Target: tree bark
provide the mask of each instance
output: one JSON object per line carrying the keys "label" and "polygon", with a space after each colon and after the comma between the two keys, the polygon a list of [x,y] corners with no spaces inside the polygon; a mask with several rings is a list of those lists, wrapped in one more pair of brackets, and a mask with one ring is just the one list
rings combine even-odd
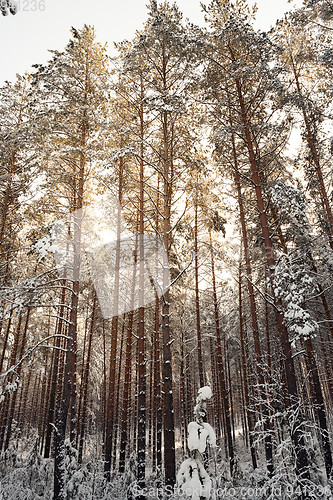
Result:
{"label": "tree bark", "polygon": [[329,244],[333,250],[333,217],[324,181],[318,153],[316,146],[314,137],[312,132],[309,118],[307,114],[303,99],[299,78],[296,68],[295,63],[292,56],[290,54],[290,58],[295,79],[297,91],[302,100],[302,112],[305,124],[306,134],[307,139],[312,156],[315,167],[315,169],[319,184],[319,188],[322,200],[322,203],[326,212],[329,228],[330,233],[329,236]]}
{"label": "tree bark", "polygon": [[199,375],[199,379],[200,387],[205,387],[205,381],[203,365],[202,350],[201,328],[200,321],[200,310],[199,287],[198,264],[198,185],[199,177],[197,172],[196,177],[195,200],[195,207],[194,237],[195,269],[195,295],[196,315],[197,337],[198,361]]}
{"label": "tree bark", "polygon": [[[163,197],[163,241],[165,249],[163,263],[163,287],[164,293],[162,307],[162,326],[163,348],[163,370],[164,392],[164,470],[166,486],[173,486],[175,482],[175,450],[174,417],[173,390],[170,327],[170,302],[169,281],[169,267],[168,262],[170,241],[171,223],[171,207],[173,175],[172,152],[173,133],[169,128],[168,113],[164,110],[161,115],[162,125],[163,155],[162,160],[164,192]],[[167,93],[167,62],[165,54],[165,48],[163,43],[162,52],[162,71],[163,87]]]}
{"label": "tree bark", "polygon": [[[302,415],[298,408],[300,401],[297,389],[296,377],[291,347],[284,321],[281,302],[274,297],[276,318],[281,338],[288,391],[291,408],[297,408],[297,414],[295,424],[291,431],[296,454],[297,470],[300,478],[309,479],[308,461],[304,437],[301,426],[302,424]],[[255,186],[255,190],[265,249],[268,268],[272,279],[274,275],[275,262],[264,201],[263,200],[261,187],[256,159],[250,131],[250,126],[241,87],[239,80],[235,80],[236,87],[242,118],[246,143],[248,150],[253,182]]]}
{"label": "tree bark", "polygon": [[[64,372],[62,396],[59,407],[56,424],[55,443],[54,484],[54,500],[63,500],[64,496],[63,486],[64,444],[66,432],[66,425],[68,413],[71,405],[70,439],[73,444],[75,443],[76,405],[76,360],[77,338],[77,316],[79,295],[80,275],[81,230],[83,201],[85,177],[86,156],[85,152],[87,137],[87,111],[84,110],[82,121],[82,128],[80,142],[82,150],[80,153],[79,165],[78,186],[77,192],[75,192],[75,206],[76,212],[73,217],[74,228],[73,257],[73,283],[70,314],[68,331],[67,348]],[[87,103],[88,85],[88,69],[86,69],[84,96],[84,102]]]}
{"label": "tree bark", "polygon": [[114,434],[113,430],[115,418],[114,410],[115,402],[116,362],[118,327],[119,301],[120,269],[121,219],[121,209],[123,182],[123,164],[121,159],[119,166],[118,193],[117,233],[116,245],[115,266],[115,277],[113,310],[113,314],[111,330],[111,345],[110,356],[109,381],[108,402],[106,428],[105,451],[105,455],[104,470],[107,481],[110,481],[110,476],[112,457],[112,449]]}
{"label": "tree bark", "polygon": [[328,480],[331,474],[332,468],[332,457],[326,414],[323,396],[318,372],[317,366],[314,355],[313,350],[311,339],[307,338],[305,341],[308,359],[310,367],[313,390],[317,402],[316,409],[318,415],[319,423],[321,431],[321,437],[323,448],[323,452],[325,467]]}
{"label": "tree bark", "polygon": [[[145,457],[146,439],[146,367],[145,344],[144,307],[144,292],[145,255],[144,236],[144,142],[144,110],[143,106],[144,92],[143,79],[141,74],[140,81],[140,137],[141,141],[140,154],[140,182],[139,205],[139,297],[138,340],[138,435],[137,451],[138,455],[138,485],[141,489],[145,488],[145,477],[146,461]],[[138,500],[145,500],[145,495],[139,493]]]}
{"label": "tree bark", "polygon": [[123,395],[123,402],[121,424],[120,452],[119,465],[119,472],[124,474],[125,470],[126,449],[128,444],[128,438],[130,434],[130,411],[131,389],[131,359],[132,345],[133,325],[134,313],[133,309],[134,307],[136,275],[137,265],[136,267],[137,259],[137,251],[138,237],[136,237],[136,243],[134,255],[134,260],[135,264],[133,268],[132,286],[131,293],[131,310],[128,317],[126,345],[125,366],[124,388]]}
{"label": "tree bark", "polygon": [[[2,425],[0,435],[0,451],[2,450],[4,443],[5,431],[6,433],[8,419],[8,415],[12,398],[14,398],[14,393],[11,399],[10,395],[8,399],[2,403]],[[21,330],[22,314],[19,314],[18,322],[15,333],[14,342],[10,359],[7,366],[7,369],[14,365],[16,361],[17,357],[17,353],[19,344],[20,330]]]}
{"label": "tree bark", "polygon": [[219,316],[217,297],[216,285],[215,270],[214,253],[212,244],[211,231],[209,232],[210,238],[210,243],[211,263],[213,287],[213,297],[216,335],[217,355],[217,367],[221,391],[221,396],[223,407],[223,411],[225,426],[230,464],[230,472],[232,477],[233,474],[235,462],[231,423],[229,401],[226,385],[226,379],[223,362],[221,339]]}
{"label": "tree bark", "polygon": [[[271,477],[274,471],[273,462],[273,453],[270,422],[269,418],[268,403],[265,382],[262,365],[262,361],[257,314],[257,310],[252,282],[252,273],[245,218],[245,214],[241,189],[240,177],[238,168],[237,155],[234,136],[232,133],[232,146],[234,161],[234,172],[237,189],[238,202],[239,206],[242,232],[242,238],[246,268],[248,292],[249,293],[252,328],[256,359],[256,366],[262,402],[261,407],[265,436],[264,440],[265,444],[266,464]],[[230,115],[230,122],[232,127],[232,120]]]}
{"label": "tree bark", "polygon": [[81,419],[80,434],[78,456],[78,463],[82,465],[82,460],[84,440],[85,435],[86,423],[86,413],[88,401],[87,394],[88,396],[88,387],[90,366],[92,342],[94,326],[96,309],[97,298],[95,291],[93,302],[89,335],[88,343],[87,356],[83,376],[82,391],[83,395],[82,400],[82,412]]}

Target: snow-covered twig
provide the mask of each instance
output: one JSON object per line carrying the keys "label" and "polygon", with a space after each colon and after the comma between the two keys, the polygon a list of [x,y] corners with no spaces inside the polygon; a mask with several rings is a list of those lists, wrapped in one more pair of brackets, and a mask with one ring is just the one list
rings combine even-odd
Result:
{"label": "snow-covered twig", "polygon": [[[35,350],[45,342],[53,338],[62,338],[69,339],[71,338],[67,336],[62,334],[53,334],[43,339],[33,346],[27,349],[20,360],[14,365],[13,365],[2,374],[0,374],[0,383],[9,375],[13,373],[16,373],[17,368],[22,364],[24,360],[28,358]],[[56,346],[52,346],[50,347],[54,347]]]}
{"label": "snow-covered twig", "polygon": [[[252,285],[258,292],[266,302],[267,302],[271,305],[279,312],[281,312],[274,302],[274,299],[266,293],[262,293],[260,289],[252,282],[248,276],[243,274],[242,277],[245,277]],[[270,297],[270,299],[266,298],[269,297]]]}

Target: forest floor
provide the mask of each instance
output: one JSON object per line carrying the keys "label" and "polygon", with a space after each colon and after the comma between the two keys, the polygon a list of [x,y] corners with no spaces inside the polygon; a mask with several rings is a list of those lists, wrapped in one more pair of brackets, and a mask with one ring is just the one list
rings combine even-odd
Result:
{"label": "forest floor", "polygon": [[[268,477],[262,453],[260,454],[259,467],[254,471],[251,463],[250,454],[240,433],[236,439],[236,471],[231,482],[224,451],[218,447],[215,456],[210,451],[206,468],[212,479],[211,499],[260,500],[295,500],[301,498],[299,487],[295,484],[292,472],[279,470],[272,481]],[[43,459],[38,452],[38,439],[32,431],[27,438],[13,440],[10,448],[0,456],[0,500],[53,500],[53,459]],[[105,483],[103,471],[103,461],[95,456],[96,440],[91,439],[83,465],[79,466],[76,460],[76,451],[68,445],[66,449],[65,474],[66,500],[135,500],[135,490],[130,488],[135,484],[135,472],[136,464],[133,454],[127,462],[125,474],[121,475],[114,473],[109,484]],[[327,484],[323,463],[319,461],[320,453],[316,453],[314,460],[315,464],[312,482],[305,487],[304,499],[333,500],[332,485]],[[149,465],[151,457],[147,456],[146,500],[163,500],[192,499],[178,489],[172,492],[162,485],[161,474],[153,473]],[[177,469],[185,457],[180,446],[177,450]]]}

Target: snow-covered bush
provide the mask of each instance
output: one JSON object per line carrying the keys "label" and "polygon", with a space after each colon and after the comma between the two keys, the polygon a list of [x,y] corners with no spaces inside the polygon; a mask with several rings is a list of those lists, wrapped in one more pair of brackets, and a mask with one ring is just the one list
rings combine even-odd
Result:
{"label": "snow-covered bush", "polygon": [[42,459],[38,451],[38,439],[35,439],[32,447],[26,458],[18,457],[18,453],[17,446],[8,448],[0,457],[1,500],[50,500],[53,495],[53,464],[51,460]]}
{"label": "snow-covered bush", "polygon": [[206,405],[206,400],[210,399],[212,395],[210,387],[206,386],[199,389],[194,410],[196,421],[188,423],[188,447],[190,454],[190,458],[186,459],[181,465],[177,475],[177,486],[181,494],[191,498],[191,500],[198,500],[211,498],[212,481],[204,467],[201,454],[206,451],[207,442],[213,447],[216,448],[216,438],[214,430],[208,423],[204,421],[207,412]]}

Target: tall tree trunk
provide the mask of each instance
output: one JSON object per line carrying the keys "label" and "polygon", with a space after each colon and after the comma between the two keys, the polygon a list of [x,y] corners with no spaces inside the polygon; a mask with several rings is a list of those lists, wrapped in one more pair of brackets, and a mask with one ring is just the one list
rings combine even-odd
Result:
{"label": "tall tree trunk", "polygon": [[194,235],[195,269],[195,293],[196,315],[197,339],[198,358],[199,378],[200,387],[204,387],[205,385],[203,364],[202,351],[201,327],[200,322],[200,311],[199,292],[198,259],[198,185],[199,177],[197,172],[196,177],[195,202],[195,212]]}
{"label": "tall tree trunk", "polygon": [[[212,386],[212,390],[214,395],[213,404],[213,411],[212,420],[215,424],[215,428],[218,429],[219,427],[219,392],[218,387],[219,383],[218,380],[218,376],[216,368],[216,357],[215,348],[212,336],[209,337],[210,354],[211,366]],[[182,362],[183,364],[183,359]],[[187,429],[187,424],[186,427]]]}
{"label": "tall tree trunk", "polygon": [[[5,452],[8,448],[10,439],[13,420],[16,402],[18,392],[17,390],[12,394],[11,406],[9,414],[9,417],[7,421],[7,430],[5,442],[4,447]],[[19,360],[22,359],[26,345],[27,333],[31,309],[28,308],[26,316],[25,325],[23,330],[21,344],[19,354],[18,356]],[[16,370],[17,377],[19,378],[21,373],[22,367],[21,363]]]}
{"label": "tall tree trunk", "polygon": [[323,448],[323,452],[326,472],[327,474],[327,478],[330,478],[331,473],[332,469],[332,458],[326,415],[323,396],[318,372],[317,366],[314,355],[313,350],[311,339],[307,338],[305,342],[310,369],[313,388],[317,404],[316,409],[318,415],[319,423],[321,431],[321,437]]}
{"label": "tall tree trunk", "polygon": [[315,169],[319,184],[319,188],[323,205],[326,212],[327,219],[329,227],[329,244],[333,250],[333,217],[325,185],[319,158],[318,152],[316,146],[316,142],[313,133],[311,129],[310,120],[306,111],[303,99],[302,92],[298,75],[293,57],[290,54],[290,58],[295,79],[296,87],[298,93],[301,98],[302,105],[302,110],[305,126],[306,132],[306,136],[309,146],[315,167]]}
{"label": "tall tree trunk", "polygon": [[[256,359],[256,366],[261,395],[261,410],[263,418],[263,423],[265,435],[265,451],[267,468],[271,476],[274,470],[273,465],[273,453],[271,432],[269,416],[267,395],[265,385],[265,381],[262,366],[262,361],[257,314],[257,310],[252,282],[252,273],[248,243],[247,231],[245,218],[245,214],[241,189],[240,177],[238,168],[237,155],[234,136],[232,133],[232,146],[234,161],[234,168],[235,180],[237,188],[237,192],[242,232],[242,238],[246,268],[248,292],[249,293],[251,317],[252,323],[252,330]],[[232,127],[232,120],[230,114],[230,122]]]}
{"label": "tall tree trunk", "polygon": [[35,388],[36,388],[33,393],[33,397],[32,398],[30,411],[29,415],[28,424],[27,437],[29,434],[30,430],[36,426],[36,417],[38,405],[38,400],[40,393],[40,389],[42,378],[42,373],[39,371],[37,376],[35,378]]}
{"label": "tall tree trunk", "polygon": [[63,326],[63,319],[65,303],[66,291],[66,281],[64,280],[62,289],[60,306],[56,332],[57,336],[55,343],[54,363],[53,364],[52,379],[50,395],[49,407],[46,428],[46,433],[44,454],[44,458],[49,458],[50,454],[51,446],[51,440],[54,420],[55,418],[56,398],[56,394],[58,382],[59,360],[60,347],[61,343],[61,339],[60,335],[62,334]]}
{"label": "tall tree trunk", "polygon": [[125,470],[126,449],[128,444],[128,439],[130,436],[130,411],[131,389],[131,364],[132,342],[133,329],[134,309],[133,311],[136,290],[135,289],[137,264],[137,251],[138,237],[136,237],[136,242],[134,256],[134,262],[131,293],[131,310],[128,317],[125,362],[125,372],[123,396],[123,402],[121,424],[120,450],[119,465],[119,472],[124,474]]}
{"label": "tall tree trunk", "polygon": [[2,256],[2,248],[5,232],[10,203],[12,195],[12,185],[15,165],[16,155],[14,151],[11,155],[11,163],[8,182],[7,183],[4,197],[3,206],[1,217],[0,232],[0,259]]}
{"label": "tall tree trunk", "polygon": [[228,390],[230,409],[230,413],[232,429],[233,440],[235,443],[235,424],[234,413],[233,392],[231,379],[230,360],[230,356],[229,352],[228,343],[224,337],[225,359],[225,363],[227,375]]}
{"label": "tall tree trunk", "polygon": [[47,420],[50,403],[50,396],[52,381],[53,368],[55,360],[55,349],[52,349],[50,368],[47,377],[45,372],[46,379],[45,384],[45,389],[43,401],[42,425],[41,431],[40,444],[40,454],[42,454],[44,446],[44,442],[46,431]]}
{"label": "tall tree trunk", "polygon": [[[274,275],[275,261],[270,236],[265,204],[263,199],[257,164],[250,130],[250,126],[241,86],[240,81],[236,80],[236,87],[242,118],[246,143],[248,150],[250,163],[257,201],[265,249],[268,269],[273,280]],[[300,400],[297,388],[296,377],[291,346],[289,341],[288,334],[284,321],[281,302],[274,297],[276,318],[281,338],[288,391],[291,407],[298,407]],[[308,461],[304,436],[302,429],[302,412],[298,412],[296,419],[295,424],[291,430],[296,456],[297,470],[300,478],[309,479]],[[230,50],[233,60],[234,60],[231,48]]]}
{"label": "tall tree trunk", "polygon": [[238,361],[238,368],[240,384],[241,398],[241,403],[242,419],[243,427],[244,441],[247,448],[249,448],[249,439],[248,434],[249,434],[247,421],[246,410],[245,394],[244,387],[243,376],[241,364],[241,360],[239,358]]}
{"label": "tall tree trunk", "polygon": [[[44,370],[42,377],[41,390],[39,394],[38,403],[37,420],[38,434],[40,438],[44,430],[45,423],[44,419],[46,407],[48,403],[48,396],[47,389],[48,381],[50,377],[50,373],[47,372],[47,370]],[[50,351],[47,349],[45,359],[45,366],[48,366],[49,362],[50,355]],[[52,354],[51,359],[52,361]]]}
{"label": "tall tree trunk", "polygon": [[[169,124],[169,114],[164,110],[161,115],[162,123],[162,139],[163,143],[162,172],[164,188],[163,199],[163,241],[165,249],[163,263],[163,289],[164,291],[162,309],[163,361],[164,401],[164,470],[166,485],[173,486],[175,482],[175,445],[174,422],[173,386],[170,335],[170,302],[169,281],[169,269],[168,262],[170,242],[171,224],[171,206],[173,174],[173,164],[172,151],[173,137],[172,124]],[[163,88],[167,93],[167,62],[163,45],[162,54],[162,68]]]}
{"label": "tall tree trunk", "polygon": [[8,320],[5,336],[4,341],[2,352],[0,360],[0,374],[2,371],[3,365],[6,351],[7,347],[8,339],[10,331],[11,324],[13,312],[13,309],[11,309],[10,314]]}
{"label": "tall tree trunk", "polygon": [[115,397],[116,369],[116,358],[117,348],[118,326],[119,302],[120,269],[121,233],[121,209],[123,182],[123,162],[121,158],[119,166],[118,191],[118,196],[117,231],[116,247],[115,266],[115,277],[113,310],[113,314],[111,330],[111,345],[110,356],[109,381],[108,402],[106,428],[105,451],[105,455],[104,470],[107,481],[110,481],[110,476],[112,457],[112,447],[114,434],[113,429],[115,417],[114,413]]}
{"label": "tall tree trunk", "polygon": [[240,334],[241,354],[242,366],[244,385],[244,390],[246,410],[247,417],[249,430],[249,435],[250,449],[253,468],[256,469],[258,465],[257,466],[257,461],[256,452],[253,439],[254,427],[253,416],[250,410],[250,401],[248,385],[247,367],[246,360],[245,344],[243,324],[242,301],[241,262],[240,260],[239,265],[239,324]]}
{"label": "tall tree trunk", "polygon": [[[186,380],[185,366],[184,340],[185,342],[183,328],[181,334],[182,335],[181,340],[181,354],[180,377],[181,388],[182,400],[182,407],[183,415],[184,419],[182,427],[182,441],[186,444],[187,429],[189,421],[187,412],[186,397],[186,384],[185,382]],[[186,450],[186,445],[184,445],[184,453]]]}
{"label": "tall tree trunk", "polygon": [[[269,322],[269,313],[268,302],[266,299],[265,304],[265,322],[266,340],[267,356],[268,382],[270,386],[272,382],[272,372],[271,351],[270,333]],[[267,295],[267,282],[265,285],[265,292]]]}
{"label": "tall tree trunk", "polygon": [[[160,333],[160,303],[158,295],[156,293],[155,300],[154,336],[154,406],[156,413],[155,417],[156,427],[156,466],[159,471],[161,471],[162,465],[162,444],[163,422],[162,405],[161,372],[161,356]],[[160,175],[158,172],[157,191],[157,195],[156,228],[156,234],[159,234],[159,228],[160,184]],[[158,271],[158,257],[156,257],[156,274]],[[157,251],[155,255],[158,255]]]}
{"label": "tall tree trunk", "polygon": [[[1,416],[2,425],[0,435],[0,452],[2,449],[4,444],[4,440],[5,434],[7,427],[8,415],[10,407],[11,400],[10,396],[7,401],[2,403],[2,418]],[[20,335],[21,326],[22,318],[21,312],[19,315],[18,322],[15,333],[14,342],[10,359],[8,363],[7,369],[14,365],[16,361]],[[13,399],[15,393],[12,396]]]}
{"label": "tall tree trunk", "polygon": [[102,438],[103,446],[103,454],[105,454],[105,450],[106,428],[107,405],[106,397],[107,389],[107,386],[106,359],[106,344],[105,325],[105,321],[103,318],[102,324],[103,346],[103,375],[102,390],[103,412],[102,424],[103,440]]}
{"label": "tall tree trunk", "polygon": [[[86,156],[85,152],[87,136],[87,111],[84,110],[82,121],[82,128],[80,141],[82,150],[80,154],[78,182],[78,189],[74,199],[76,199],[74,207],[77,211],[73,217],[74,228],[73,257],[73,284],[71,302],[70,316],[68,330],[67,348],[64,372],[62,396],[59,407],[56,424],[55,443],[54,482],[54,500],[64,500],[63,482],[64,460],[64,444],[66,432],[66,425],[68,413],[71,405],[71,442],[75,444],[76,382],[76,360],[77,338],[77,317],[79,294],[81,236],[82,214],[85,176]],[[87,80],[88,76],[86,72],[84,102],[87,102],[88,84]]]}
{"label": "tall tree trunk", "polygon": [[153,352],[154,346],[152,340],[151,345],[150,353],[149,370],[149,404],[148,415],[149,413],[148,422],[148,453],[151,454],[152,450],[152,442],[153,424],[154,420],[153,413]]}
{"label": "tall tree trunk", "polygon": [[76,426],[76,447],[78,450],[80,436],[80,432],[82,419],[82,407],[83,391],[83,387],[82,385],[84,377],[85,363],[87,340],[88,323],[89,315],[89,304],[87,300],[87,305],[85,322],[83,347],[82,362],[81,380],[80,389],[79,402],[78,406]]}
{"label": "tall tree trunk", "polygon": [[21,435],[25,434],[24,433],[25,428],[27,424],[28,404],[29,391],[31,384],[32,374],[32,370],[29,370],[28,375],[28,379],[26,384],[25,393],[23,397],[23,398],[20,417],[21,429]]}
{"label": "tall tree trunk", "polygon": [[228,451],[230,462],[230,471],[232,477],[234,468],[235,463],[234,450],[231,425],[229,401],[226,385],[226,379],[223,362],[221,339],[220,328],[219,315],[216,286],[215,270],[214,253],[212,243],[211,231],[209,231],[210,241],[211,263],[213,287],[213,296],[215,320],[216,337],[217,355],[217,367],[221,390],[221,395],[223,407],[223,411],[225,426],[228,447]]}
{"label": "tall tree trunk", "polygon": [[96,304],[97,300],[96,293],[94,293],[93,305],[92,308],[90,328],[89,334],[87,356],[83,373],[82,390],[83,395],[82,400],[82,409],[80,435],[78,455],[78,463],[82,464],[83,447],[85,434],[86,424],[86,420],[87,400],[89,376],[91,355],[91,351],[93,334],[94,325],[96,308]]}
{"label": "tall tree trunk", "polygon": [[[143,79],[141,75],[140,82],[141,91],[140,108],[140,137],[141,141],[140,160],[140,182],[139,205],[139,300],[138,339],[138,426],[138,441],[137,445],[138,455],[138,486],[143,489],[145,486],[145,475],[146,461],[145,457],[146,439],[146,367],[145,344],[145,339],[144,335],[145,331],[144,320],[144,292],[145,255],[144,236],[144,143],[144,111],[143,104],[144,94]],[[140,494],[137,500],[145,500],[145,495]]]}
{"label": "tall tree trunk", "polygon": [[[115,413],[116,417],[114,433],[114,446],[113,444],[114,449],[117,449],[117,443],[119,431],[120,423],[119,413],[120,403],[120,395],[121,379],[123,364],[123,352],[125,325],[125,319],[126,315],[124,312],[123,317],[120,350],[119,355],[118,370],[117,383],[116,396]],[[114,470],[116,467],[117,452],[113,456],[113,461],[112,465]]]}

